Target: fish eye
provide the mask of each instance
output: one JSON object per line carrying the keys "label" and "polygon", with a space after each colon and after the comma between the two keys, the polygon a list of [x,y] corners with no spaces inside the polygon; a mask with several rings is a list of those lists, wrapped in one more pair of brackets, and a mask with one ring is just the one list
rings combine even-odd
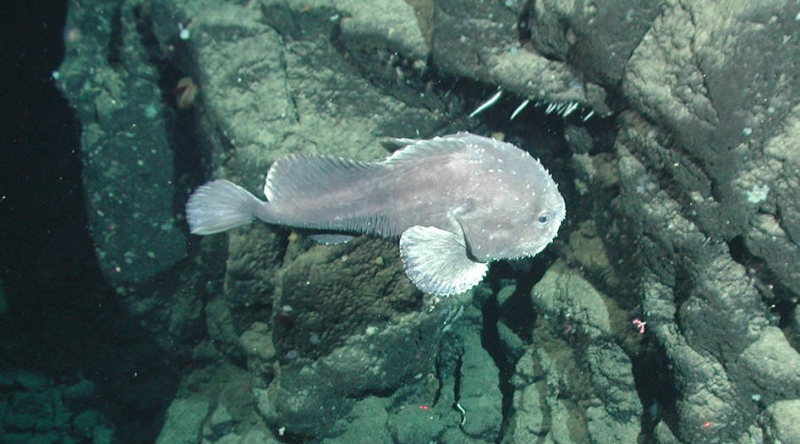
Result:
{"label": "fish eye", "polygon": [[537,219],[538,223],[542,225],[545,225],[549,223],[551,219],[552,218],[550,213],[546,212],[540,214]]}

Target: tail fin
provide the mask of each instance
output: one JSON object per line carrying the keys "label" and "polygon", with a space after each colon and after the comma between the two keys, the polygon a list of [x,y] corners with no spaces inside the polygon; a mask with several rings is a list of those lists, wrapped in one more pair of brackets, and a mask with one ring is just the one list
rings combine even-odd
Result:
{"label": "tail fin", "polygon": [[265,204],[252,194],[240,186],[226,180],[215,180],[200,187],[191,195],[186,205],[186,215],[191,233],[201,235],[213,234],[229,230],[233,228],[251,223],[254,219],[259,206]]}

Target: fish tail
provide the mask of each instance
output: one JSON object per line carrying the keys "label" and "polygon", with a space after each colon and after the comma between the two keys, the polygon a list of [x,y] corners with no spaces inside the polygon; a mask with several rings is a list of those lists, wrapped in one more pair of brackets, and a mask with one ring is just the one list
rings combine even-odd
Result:
{"label": "fish tail", "polygon": [[200,187],[191,195],[186,205],[186,217],[192,234],[207,235],[226,231],[236,227],[246,225],[252,222],[256,216],[255,215],[265,203],[243,188],[226,180],[215,180]]}

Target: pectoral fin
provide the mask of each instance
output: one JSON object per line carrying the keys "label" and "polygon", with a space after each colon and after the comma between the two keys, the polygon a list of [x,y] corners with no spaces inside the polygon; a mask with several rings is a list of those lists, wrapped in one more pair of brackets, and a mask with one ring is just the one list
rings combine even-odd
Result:
{"label": "pectoral fin", "polygon": [[421,290],[430,294],[443,296],[461,293],[473,287],[482,280],[488,269],[488,264],[474,261],[468,257],[464,240],[462,235],[433,227],[413,226],[403,232],[400,241],[400,250],[406,273],[415,285]]}

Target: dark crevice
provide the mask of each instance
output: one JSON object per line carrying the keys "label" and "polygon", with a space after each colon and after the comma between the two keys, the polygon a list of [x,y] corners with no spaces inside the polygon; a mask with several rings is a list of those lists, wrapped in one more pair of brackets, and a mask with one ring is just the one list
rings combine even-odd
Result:
{"label": "dark crevice", "polygon": [[498,437],[498,442],[500,442],[506,426],[509,420],[509,416],[513,409],[513,402],[514,388],[511,382],[515,369],[516,359],[509,359],[509,355],[506,348],[502,342],[498,330],[498,323],[500,319],[500,310],[498,305],[496,296],[492,296],[483,304],[482,311],[483,324],[481,334],[482,345],[492,358],[499,371],[498,385],[502,395],[502,406],[503,424],[501,428],[501,436]]}
{"label": "dark crevice", "polygon": [[[183,214],[189,192],[206,181],[210,173],[206,166],[211,164],[210,149],[203,149],[203,144],[198,138],[197,118],[196,111],[203,96],[198,94],[197,104],[181,110],[177,102],[179,80],[192,77],[192,73],[186,71],[178,66],[179,60],[188,66],[194,66],[192,55],[187,44],[176,35],[168,42],[160,42],[155,35],[152,16],[143,12],[142,8],[137,8],[134,12],[136,20],[136,28],[141,43],[148,55],[148,61],[158,72],[158,85],[161,91],[162,102],[169,106],[162,116],[166,126],[167,135],[173,156],[173,181],[174,185],[173,208],[175,214]],[[190,252],[194,252],[198,244],[190,242]],[[188,227],[183,219],[179,217],[184,229],[188,231]]]}
{"label": "dark crevice", "polygon": [[117,68],[122,62],[122,51],[123,45],[121,12],[122,6],[118,6],[114,11],[111,22],[109,39],[108,44],[108,52],[107,59],[110,65]]}
{"label": "dark crevice", "polygon": [[733,260],[740,264],[745,265],[746,255],[747,255],[746,250],[744,243],[744,238],[741,236],[736,236],[727,242],[729,249],[730,255]]}
{"label": "dark crevice", "polygon": [[[797,305],[795,292],[783,285],[778,277],[771,269],[764,259],[754,255],[748,249],[744,236],[736,236],[727,242],[730,255],[734,261],[745,267],[746,271],[763,302],[769,310],[774,319],[785,332],[791,332],[795,317],[793,311]],[[800,344],[798,335],[787,333],[787,337],[796,350]]]}
{"label": "dark crevice", "polygon": [[458,355],[455,364],[454,380],[453,391],[454,401],[453,408],[457,410],[456,406],[460,403],[461,393],[462,373],[463,359],[463,355]]}
{"label": "dark crevice", "polygon": [[644,409],[644,413],[641,419],[641,437],[647,442],[653,442],[656,425],[663,421],[671,430],[676,431],[678,422],[677,409],[678,390],[676,386],[671,364],[664,348],[653,339],[644,343],[645,349],[631,357],[633,375],[636,389]]}

